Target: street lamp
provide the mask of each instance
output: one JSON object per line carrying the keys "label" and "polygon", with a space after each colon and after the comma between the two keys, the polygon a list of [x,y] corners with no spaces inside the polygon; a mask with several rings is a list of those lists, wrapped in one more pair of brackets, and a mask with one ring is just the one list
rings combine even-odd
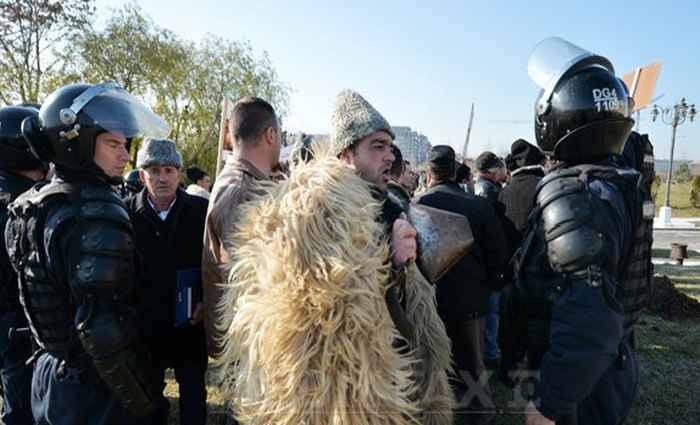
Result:
{"label": "street lamp", "polygon": [[657,117],[661,115],[661,122],[672,126],[672,131],[671,148],[667,178],[666,197],[665,206],[660,209],[660,221],[664,222],[664,227],[671,227],[670,189],[672,176],[676,131],[678,125],[683,124],[687,117],[692,122],[696,114],[695,104],[687,105],[684,97],[680,102],[671,107],[660,108],[655,105],[650,113],[652,121],[656,121]]}

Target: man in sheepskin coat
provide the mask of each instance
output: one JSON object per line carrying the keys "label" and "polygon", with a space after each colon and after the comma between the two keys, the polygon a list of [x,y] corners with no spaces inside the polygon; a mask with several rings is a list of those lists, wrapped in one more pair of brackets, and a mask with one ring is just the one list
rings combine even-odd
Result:
{"label": "man in sheepskin coat", "polygon": [[231,272],[219,309],[228,325],[223,352],[218,360],[223,379],[222,388],[233,405],[236,419],[243,424],[307,424],[311,425],[406,424],[451,425],[453,401],[446,374],[450,366],[450,344],[437,312],[434,288],[416,267],[417,248],[416,233],[400,206],[386,196],[394,134],[389,124],[367,101],[354,91],[346,90],[338,95],[334,111],[330,145],[319,146],[314,161],[293,164],[289,178],[275,185],[263,183],[265,193],[240,207],[237,226],[232,231]]}

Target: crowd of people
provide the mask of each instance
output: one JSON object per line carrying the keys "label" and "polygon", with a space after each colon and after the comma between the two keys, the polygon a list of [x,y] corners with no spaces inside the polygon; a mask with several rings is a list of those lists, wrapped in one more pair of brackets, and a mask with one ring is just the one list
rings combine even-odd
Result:
{"label": "crowd of people", "polygon": [[[184,169],[189,186],[183,188],[183,157],[169,136],[170,126],[117,83],[65,85],[49,95],[41,105],[0,107],[0,225],[5,230],[4,249],[0,249],[0,362],[3,392],[2,424],[167,424],[171,405],[164,395],[166,370],[172,369],[177,383],[180,424],[204,425],[207,421],[207,369],[226,395],[229,423],[262,424],[409,424],[491,423],[502,408],[494,403],[489,380],[494,375],[511,387],[523,378],[533,385],[522,408],[525,424],[620,424],[628,414],[638,384],[633,329],[650,283],[650,227],[640,205],[649,199],[640,184],[640,160],[647,152],[631,136],[631,100],[609,61],[558,38],[547,39],[534,50],[528,67],[534,81],[543,88],[537,99],[536,144],[516,139],[505,159],[487,150],[471,161],[459,161],[450,145],[432,146],[422,178],[416,165],[403,158],[390,123],[358,92],[346,89],[335,98],[329,143],[304,142],[303,154],[281,168],[282,129],[273,105],[258,97],[238,99],[227,119],[227,161],[215,179],[194,165]],[[135,137],[143,137],[135,169],[125,173]],[[556,63],[542,59],[553,50],[576,53]],[[445,258],[431,258],[430,244],[440,245]],[[447,226],[451,237],[438,238],[435,225]],[[592,95],[603,90],[611,96],[603,103]]]}

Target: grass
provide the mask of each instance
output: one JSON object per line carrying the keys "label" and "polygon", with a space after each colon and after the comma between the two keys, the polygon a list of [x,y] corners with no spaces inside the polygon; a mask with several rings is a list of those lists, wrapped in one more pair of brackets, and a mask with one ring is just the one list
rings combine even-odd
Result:
{"label": "grass", "polygon": [[[640,382],[638,392],[626,424],[643,425],[695,425],[700,417],[700,405],[696,398],[700,391],[700,320],[672,320],[650,315],[643,315],[636,328],[638,358],[640,367]],[[523,424],[522,409],[525,402],[518,391],[506,387],[493,375],[489,381],[499,413],[492,425],[519,425]],[[656,265],[655,273],[667,275],[680,291],[700,301],[700,266],[679,266],[671,264]],[[224,401],[218,389],[211,384],[208,388],[209,394],[209,425],[225,425]],[[173,378],[170,374],[166,394],[171,400],[171,415],[168,425],[179,425],[177,402],[177,391]]]}
{"label": "grass", "polygon": [[[670,206],[672,208],[674,217],[700,217],[700,208],[694,207],[690,201],[690,195],[692,187],[690,182],[680,184],[678,183],[671,183]],[[665,204],[666,194],[666,184],[662,182],[655,196],[656,211],[656,215],[658,218],[659,209]],[[700,226],[700,222],[696,222],[696,227]]]}
{"label": "grass", "polygon": [[[666,258],[666,259],[670,258],[670,249],[652,249],[652,258]],[[691,249],[687,249],[688,259],[700,259],[700,253]]]}

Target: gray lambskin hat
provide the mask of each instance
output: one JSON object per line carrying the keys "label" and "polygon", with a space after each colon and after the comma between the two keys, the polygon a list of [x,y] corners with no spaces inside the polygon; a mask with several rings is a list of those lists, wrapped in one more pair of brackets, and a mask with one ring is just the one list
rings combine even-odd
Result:
{"label": "gray lambskin hat", "polygon": [[170,165],[181,169],[183,165],[181,154],[177,151],[175,143],[168,139],[156,139],[150,138],[145,140],[138,153],[137,162],[137,168],[147,168],[153,166],[157,166]]}
{"label": "gray lambskin hat", "polygon": [[354,91],[349,89],[345,89],[337,95],[334,107],[331,125],[331,134],[330,138],[333,154],[337,156],[356,142],[361,139],[377,131],[386,131],[394,140],[396,136],[387,120],[365,99],[361,95]]}

